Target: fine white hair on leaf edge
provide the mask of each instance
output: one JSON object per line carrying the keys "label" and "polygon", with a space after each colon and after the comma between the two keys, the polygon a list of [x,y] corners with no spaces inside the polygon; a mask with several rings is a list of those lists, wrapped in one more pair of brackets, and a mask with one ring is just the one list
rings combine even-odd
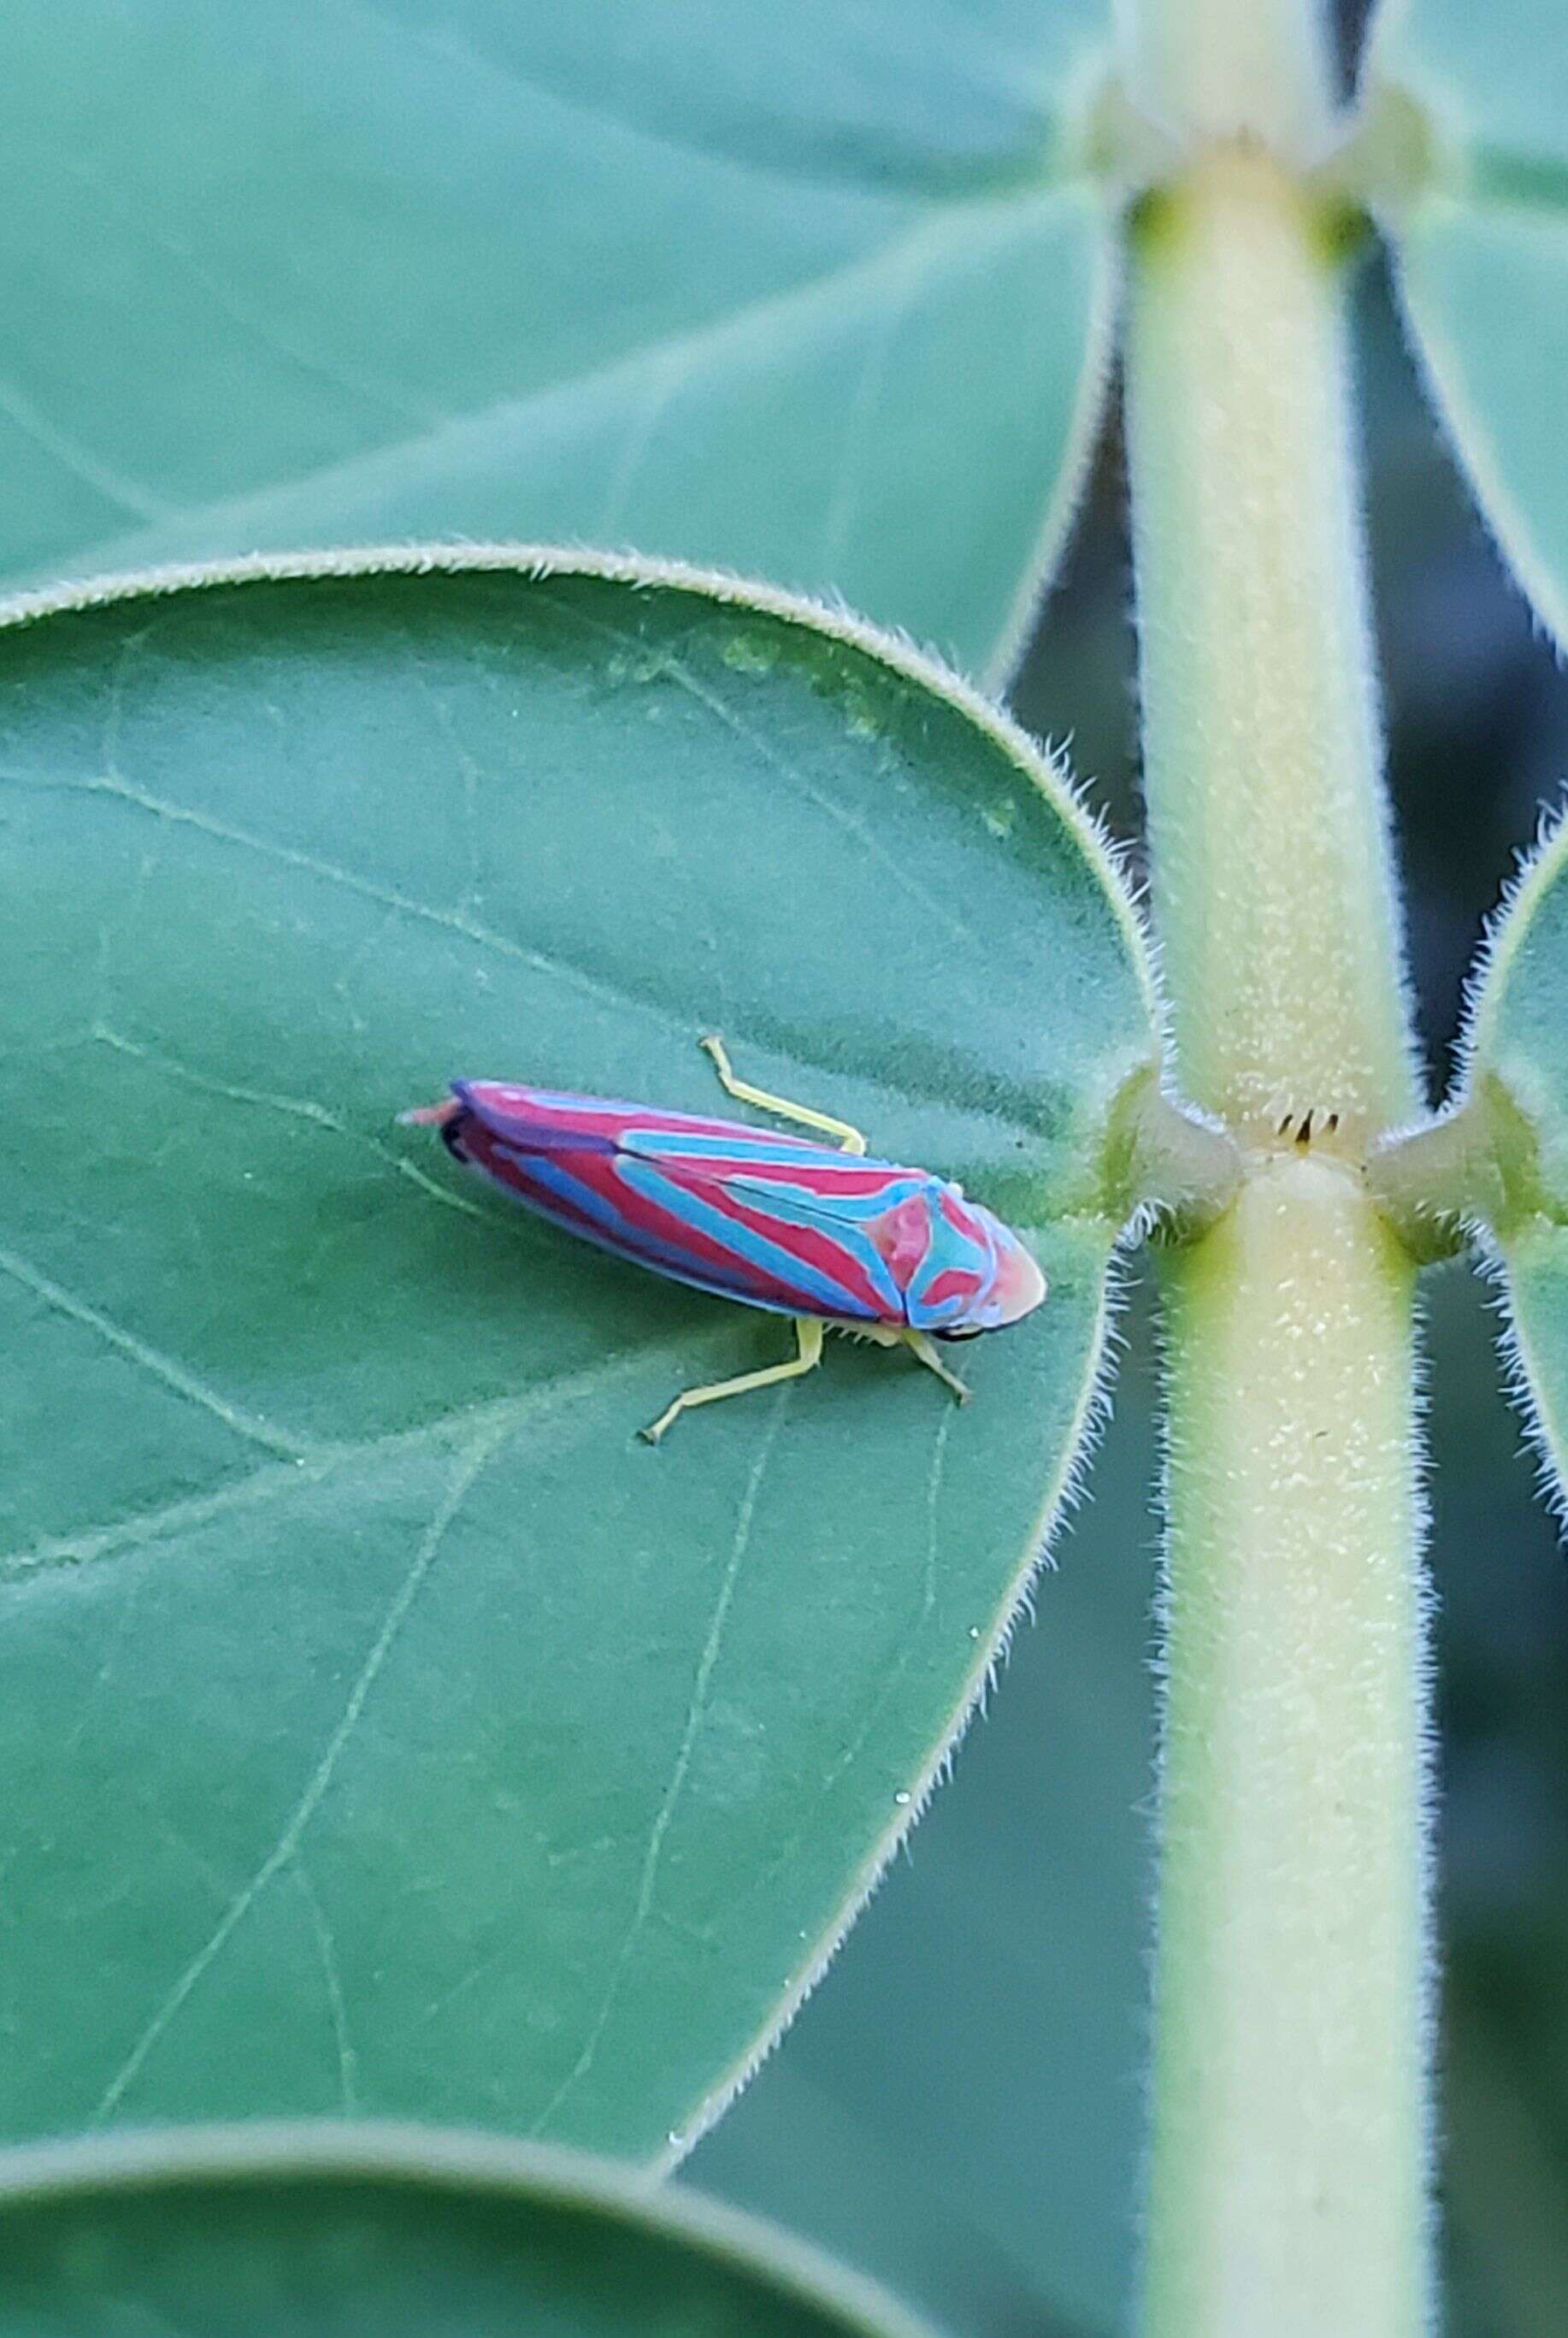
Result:
{"label": "fine white hair on leaf edge", "polygon": [[1524,903],[1535,889],[1553,878],[1553,855],[1568,846],[1568,798],[1556,803],[1540,802],[1534,839],[1514,850],[1514,866],[1504,879],[1497,902],[1484,920],[1480,941],[1464,980],[1453,1095],[1438,1118],[1448,1117],[1471,1094],[1478,1053],[1486,1037],[1485,1022],[1493,1003],[1493,986],[1504,979],[1511,947],[1520,929]]}
{"label": "fine white hair on leaf edge", "polygon": [[1476,1229],[1473,1255],[1474,1267],[1486,1288],[1485,1304],[1495,1323],[1494,1342],[1504,1391],[1519,1421],[1523,1453],[1534,1467],[1536,1492],[1553,1520],[1561,1541],[1568,1546],[1568,1476],[1545,1416],[1545,1409],[1530,1366],[1527,1342],[1521,1330],[1509,1263],[1501,1245],[1485,1229]]}

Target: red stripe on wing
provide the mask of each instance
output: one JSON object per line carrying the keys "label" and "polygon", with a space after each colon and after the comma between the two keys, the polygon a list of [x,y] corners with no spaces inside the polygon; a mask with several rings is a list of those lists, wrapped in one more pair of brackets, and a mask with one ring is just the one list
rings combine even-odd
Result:
{"label": "red stripe on wing", "polygon": [[[710,1176],[706,1161],[701,1169],[691,1164],[661,1158],[658,1165],[666,1175],[739,1225],[762,1237],[838,1284],[844,1295],[843,1313],[870,1320],[895,1322],[903,1321],[902,1311],[890,1310],[884,1296],[850,1248],[836,1239],[827,1223],[806,1224],[784,1219],[749,1196],[742,1187],[751,1180],[749,1167],[733,1181]],[[804,1300],[801,1311],[822,1312],[819,1300]],[[874,1220],[863,1229],[870,1233]]]}
{"label": "red stripe on wing", "polygon": [[[619,1165],[627,1156],[593,1136],[574,1144],[564,1132],[530,1156],[511,1136],[499,1136],[475,1115],[469,1115],[461,1129],[464,1154],[509,1192],[569,1231],[651,1270],[719,1293],[785,1312],[892,1321],[874,1290],[846,1283],[846,1260],[837,1248],[819,1244],[812,1230],[783,1225],[771,1213],[748,1210],[721,1185],[689,1181],[693,1196],[735,1223],[738,1235],[749,1229],[827,1279],[833,1295],[793,1282],[768,1262],[752,1261],[683,1213],[625,1183]],[[561,1192],[547,1173],[565,1175],[601,1205],[598,1213]]]}

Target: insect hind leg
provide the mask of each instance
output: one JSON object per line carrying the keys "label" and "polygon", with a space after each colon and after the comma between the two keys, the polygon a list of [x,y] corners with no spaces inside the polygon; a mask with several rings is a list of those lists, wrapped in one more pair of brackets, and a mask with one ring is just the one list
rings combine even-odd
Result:
{"label": "insect hind leg", "polygon": [[720,1382],[701,1386],[681,1392],[654,1421],[638,1432],[644,1440],[656,1445],[676,1420],[685,1410],[796,1378],[815,1368],[822,1358],[825,1331],[824,1323],[814,1317],[796,1317],[797,1356],[779,1364],[749,1372]]}
{"label": "insect hind leg", "polygon": [[844,1153],[864,1156],[867,1143],[862,1133],[843,1120],[807,1108],[736,1078],[722,1040],[715,1033],[702,1036],[699,1044],[711,1060],[722,1086],[730,1095],[808,1128],[837,1137]]}

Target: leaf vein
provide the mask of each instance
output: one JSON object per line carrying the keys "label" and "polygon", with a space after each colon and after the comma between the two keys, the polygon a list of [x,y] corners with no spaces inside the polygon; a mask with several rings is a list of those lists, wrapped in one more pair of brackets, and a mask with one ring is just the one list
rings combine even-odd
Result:
{"label": "leaf vein", "polygon": [[414,919],[437,927],[533,971],[564,983],[596,999],[647,1011],[650,1003],[608,981],[509,938],[456,911],[441,909],[297,846],[266,837],[154,794],[115,773],[105,772],[84,779],[38,782],[15,772],[0,771],[0,781],[120,801],[157,819],[190,828],[218,841],[303,872]]}
{"label": "leaf vein", "polygon": [[265,1504],[283,1495],[326,1482],[338,1473],[377,1458],[413,1452],[484,1432],[489,1425],[518,1429],[545,1427],[559,1412],[574,1410],[585,1395],[642,1373],[652,1355],[689,1356],[733,1336],[733,1323],[716,1321],[711,1331],[686,1336],[679,1349],[656,1342],[597,1361],[578,1372],[556,1376],[518,1396],[489,1400],[440,1415],[416,1426],[318,1448],[297,1463],[262,1467],[238,1483],[204,1495],[184,1498],[77,1535],[54,1537],[24,1549],[0,1554],[0,1589],[54,1568],[90,1563],[230,1514]]}
{"label": "leaf vein", "polygon": [[[944,928],[951,938],[967,947],[978,947],[978,938],[953,914],[950,907],[907,871],[882,840],[870,823],[819,789],[808,775],[679,658],[667,653],[658,659],[658,668],[725,727],[764,764],[877,860],[928,919]],[[541,585],[540,600],[581,627],[635,652],[645,646],[632,634],[562,602]]]}
{"label": "leaf vein", "polygon": [[263,1417],[234,1405],[181,1364],[113,1321],[105,1312],[58,1284],[16,1252],[0,1247],[0,1272],[4,1272],[55,1311],[86,1328],[157,1382],[211,1415],[241,1439],[295,1464],[306,1459],[309,1449]]}
{"label": "leaf vein", "polygon": [[0,384],[0,412],[24,437],[56,461],[70,475],[121,510],[145,522],[165,522],[178,516],[178,507],[125,478],[94,457],[69,436],[56,428],[15,385]]}
{"label": "leaf vein", "polygon": [[162,2038],[274,1877],[294,1860],[300,1842],[323,1800],[408,1611],[428,1575],[446,1536],[474,1484],[506,1433],[501,1425],[463,1450],[448,1488],[416,1547],[413,1560],[391,1601],[319,1760],[273,1846],[243,1887],[233,1897],[208,1940],[191,1960],[157,2008],[100,2097],[88,2124],[98,2125],[111,2117]]}
{"label": "leaf vein", "polygon": [[592,2067],[612,2015],[629,1965],[652,1911],[663,1847],[687,1779],[696,1743],[706,1716],[710,1691],[743,1559],[749,1547],[760,1490],[792,1390],[781,1389],[757,1451],[738,1511],[735,1533],[695,1675],[681,1738],[667,1787],[655,1815],[645,1849],[632,1919],[618,1951],[598,2008],[575,2062],[531,2126],[529,2135],[538,2137]]}
{"label": "leaf vein", "polygon": [[290,1870],[305,1901],[314,1931],[331,2021],[338,2068],[339,2106],[343,2116],[352,2117],[358,2116],[358,2056],[349,2029],[347,2006],[331,1930],[319,1897],[302,1859],[295,1852]]}
{"label": "leaf vein", "polygon": [[106,571],[166,558],[172,525],[177,545],[227,542],[237,533],[258,544],[309,496],[313,509],[343,509],[344,496],[385,507],[388,494],[407,494],[409,481],[466,456],[473,444],[522,430],[554,408],[564,413],[632,385],[651,368],[671,368],[677,381],[727,361],[732,352],[755,352],[756,337],[770,333],[789,345],[820,329],[820,317],[859,319],[889,275],[897,278],[911,261],[935,263],[946,250],[983,249],[986,235],[1059,206],[1062,192],[1048,182],[983,201],[934,206],[886,241],[697,322],[661,332],[601,360],[448,417],[432,427],[378,443],[248,491],[187,507],[163,527],[122,532],[100,540],[72,558],[74,572]]}
{"label": "leaf vein", "polygon": [[[646,1016],[663,1031],[684,1021],[680,1003],[671,1004],[654,990],[642,996],[611,979],[516,942],[456,911],[442,910],[297,847],[257,835],[152,793],[112,772],[83,779],[44,779],[0,765],[0,783],[45,792],[104,797],[319,878],[397,913],[437,927],[532,970],[574,987],[600,1002]],[[763,1037],[735,1029],[729,1036],[784,1055],[801,1070],[820,1072],[825,1066],[793,1031],[776,1029]],[[1037,1129],[1038,1102],[1027,1089],[1015,1089],[1011,1114],[995,1105],[978,1107],[982,1116],[1012,1128]],[[902,1102],[949,1107],[955,1099],[951,1084],[918,1085],[906,1072],[887,1089]],[[920,891],[916,896],[964,941],[982,948],[977,937],[957,926],[936,896]],[[886,850],[855,817],[821,797],[820,807],[830,816],[856,825],[873,850],[887,859]],[[613,627],[583,618],[619,644],[642,645]],[[734,729],[740,719],[716,699],[713,709]],[[706,1017],[699,1010],[684,1027],[702,1028]],[[684,687],[696,679],[681,671],[671,677]],[[746,733],[763,753],[770,752],[757,733]],[[799,773],[787,773],[808,787]]]}
{"label": "leaf vein", "polygon": [[101,1022],[93,1026],[91,1037],[114,1052],[152,1066],[160,1074],[207,1094],[296,1118],[364,1147],[433,1200],[452,1210],[487,1223],[495,1223],[495,1215],[463,1195],[441,1185],[414,1163],[369,1133],[355,1128],[313,1099],[299,1099],[220,1080],[199,1072],[161,1051],[130,1039]]}

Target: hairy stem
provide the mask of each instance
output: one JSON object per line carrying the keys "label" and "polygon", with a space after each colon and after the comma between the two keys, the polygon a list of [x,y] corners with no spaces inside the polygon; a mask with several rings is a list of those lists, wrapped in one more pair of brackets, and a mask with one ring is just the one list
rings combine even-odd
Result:
{"label": "hairy stem", "polygon": [[[1126,382],[1154,899],[1167,963],[1181,1085],[1226,1125],[1242,1149],[1241,1187],[1232,1210],[1169,1265],[1169,1535],[1153,2095],[1145,2287],[1148,2338],[1406,2338],[1427,2324],[1425,1694],[1411,1342],[1412,1263],[1365,1191],[1366,1147],[1416,1105],[1385,812],[1337,241],[1305,187],[1300,125],[1318,96],[1245,109],[1246,89],[1286,91],[1311,13],[1279,0],[1254,12],[1206,0],[1148,0],[1142,15],[1188,68],[1166,111],[1187,121],[1187,160],[1133,220]],[[1239,120],[1201,97],[1225,76],[1196,44],[1244,24]],[[1269,80],[1254,38],[1267,23],[1281,32]]]}
{"label": "hairy stem", "polygon": [[1339,1109],[1358,1137],[1410,1115],[1416,1104],[1399,968],[1398,922],[1387,840],[1338,265],[1328,225],[1289,174],[1260,151],[1215,148],[1146,203],[1134,224],[1128,362],[1128,408],[1153,893],[1173,1007],[1178,1056],[1186,1090],[1243,1135],[1269,1139],[1286,1111]]}
{"label": "hairy stem", "polygon": [[1426,2147],[1421,1600],[1411,1559],[1419,1522],[1411,1461],[1410,1261],[1368,1210],[1355,1174],[1338,1161],[1289,1153],[1257,1168],[1222,1225],[1178,1258],[1167,1275],[1170,1526],[1164,1597],[1166,1698],[1147,2305],[1150,2337],[1396,2338],[1423,2327]]}

